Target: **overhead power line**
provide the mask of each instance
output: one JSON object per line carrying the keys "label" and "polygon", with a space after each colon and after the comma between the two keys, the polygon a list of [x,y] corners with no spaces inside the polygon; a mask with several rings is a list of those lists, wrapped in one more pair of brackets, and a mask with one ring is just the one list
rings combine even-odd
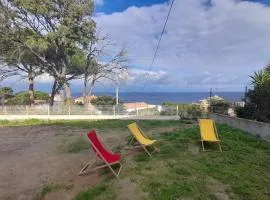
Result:
{"label": "overhead power line", "polygon": [[[174,0],[172,0],[167,16],[162,30],[161,34],[156,47],[152,61],[150,66],[148,70],[148,73],[151,72],[151,71],[153,67],[154,62],[157,55],[158,50],[163,36],[164,35],[168,20],[170,16],[171,11],[174,3]],[[146,81],[147,77],[145,78],[145,82],[143,86],[143,90],[144,90],[146,85]]]}

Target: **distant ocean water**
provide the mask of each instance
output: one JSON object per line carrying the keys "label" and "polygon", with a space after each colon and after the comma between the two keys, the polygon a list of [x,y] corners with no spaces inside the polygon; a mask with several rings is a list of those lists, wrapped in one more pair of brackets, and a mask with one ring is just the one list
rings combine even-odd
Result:
{"label": "distant ocean water", "polygon": [[[182,103],[190,103],[197,102],[202,99],[208,98],[209,96],[209,92],[126,92],[124,93],[119,93],[119,97],[121,101],[128,103],[129,102],[146,102],[150,104],[162,104],[163,102]],[[244,94],[243,92],[213,92],[213,96],[217,95],[225,99],[225,100],[230,102],[239,101],[243,98]],[[115,93],[105,92],[95,92],[94,94],[97,96],[104,95],[115,96]],[[81,93],[74,93],[73,96],[76,97],[81,96]]]}

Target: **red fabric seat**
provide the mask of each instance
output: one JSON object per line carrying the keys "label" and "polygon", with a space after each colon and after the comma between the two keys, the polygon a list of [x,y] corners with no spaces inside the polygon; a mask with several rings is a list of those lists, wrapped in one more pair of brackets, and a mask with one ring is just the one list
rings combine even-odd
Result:
{"label": "red fabric seat", "polygon": [[[109,164],[114,163],[120,161],[121,156],[120,154],[116,154],[109,151],[105,149],[105,148],[102,144],[97,136],[96,132],[97,131],[93,130],[87,134],[88,137],[91,142],[91,145],[94,151],[95,152],[96,152],[99,157],[103,160],[103,157]],[[94,148],[93,146],[94,144]]]}

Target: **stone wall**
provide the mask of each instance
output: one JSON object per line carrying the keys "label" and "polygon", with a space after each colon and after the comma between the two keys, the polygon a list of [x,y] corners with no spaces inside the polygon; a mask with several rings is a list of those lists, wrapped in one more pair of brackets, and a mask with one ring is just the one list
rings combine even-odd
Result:
{"label": "stone wall", "polygon": [[259,136],[264,139],[270,141],[270,124],[268,123],[264,123],[246,119],[234,117],[232,117],[225,115],[217,114],[211,113],[213,114],[209,114],[209,118],[215,120],[216,122],[217,123],[222,124],[226,124],[232,127],[237,128],[244,131],[248,132],[254,135]]}

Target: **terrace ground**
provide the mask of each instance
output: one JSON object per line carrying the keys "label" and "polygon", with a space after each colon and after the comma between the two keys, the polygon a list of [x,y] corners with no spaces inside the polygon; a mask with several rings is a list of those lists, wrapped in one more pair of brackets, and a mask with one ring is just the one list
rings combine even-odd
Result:
{"label": "terrace ground", "polygon": [[[155,154],[150,158],[142,151],[126,150],[127,143],[130,135],[126,126],[130,121],[119,120],[99,121],[49,121],[30,120],[18,122],[0,121],[0,199],[68,199],[84,200],[89,199],[117,199],[121,200],[132,199],[161,199],[215,199],[219,200],[232,199],[270,199],[270,143],[258,139],[239,130],[223,125],[218,126],[219,135],[222,141],[223,152],[201,152],[198,141],[199,131],[196,124],[178,121],[140,121],[140,125],[150,137],[157,139],[160,152]],[[115,179],[108,170],[100,170],[82,177],[77,175],[82,166],[93,158],[93,154],[90,149],[84,134],[95,127],[105,144],[114,151],[118,151],[125,155],[122,161],[124,167],[119,180]],[[207,148],[217,149],[215,145],[211,145]]]}

